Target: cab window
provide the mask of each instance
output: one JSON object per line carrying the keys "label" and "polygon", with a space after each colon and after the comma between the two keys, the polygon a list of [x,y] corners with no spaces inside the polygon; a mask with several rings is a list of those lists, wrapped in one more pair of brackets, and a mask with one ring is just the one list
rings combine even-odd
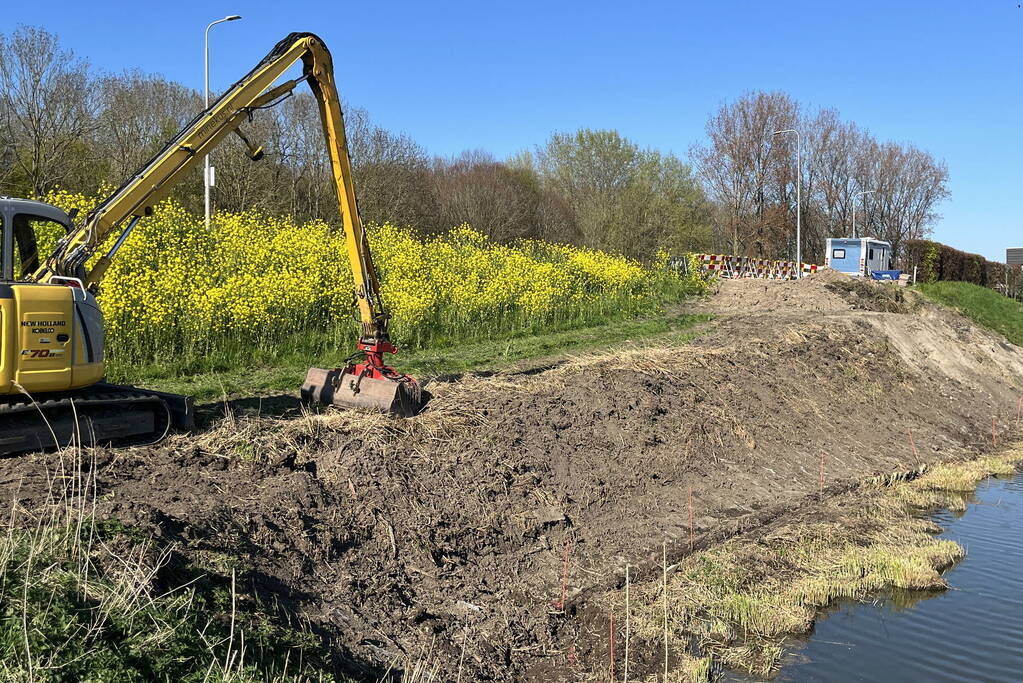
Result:
{"label": "cab window", "polygon": [[40,259],[51,253],[56,245],[57,240],[65,234],[64,226],[52,220],[27,214],[16,214],[12,222],[13,232],[13,273],[16,280],[24,280],[40,266]]}

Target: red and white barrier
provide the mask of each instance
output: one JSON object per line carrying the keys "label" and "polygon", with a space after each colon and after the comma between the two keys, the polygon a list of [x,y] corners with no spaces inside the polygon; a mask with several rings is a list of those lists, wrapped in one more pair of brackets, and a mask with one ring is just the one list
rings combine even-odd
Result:
{"label": "red and white barrier", "polygon": [[[780,261],[722,254],[695,254],[703,272],[712,273],[717,273],[719,277],[734,279],[773,279],[788,280],[796,278],[797,268],[796,262],[790,261]],[[801,270],[803,274],[809,274],[817,272],[819,266],[815,264],[801,263]]]}

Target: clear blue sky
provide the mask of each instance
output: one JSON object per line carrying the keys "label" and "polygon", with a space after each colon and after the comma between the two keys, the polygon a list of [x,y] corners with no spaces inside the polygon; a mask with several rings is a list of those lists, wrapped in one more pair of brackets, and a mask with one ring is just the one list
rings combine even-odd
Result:
{"label": "clear blue sky", "polygon": [[101,69],[115,71],[132,66],[202,88],[202,33],[207,22],[231,13],[243,14],[243,20],[214,27],[211,39],[214,89],[224,88],[245,72],[290,30],[320,34],[331,48],[344,98],[367,109],[380,126],[409,133],[432,153],[445,155],[482,147],[501,157],[543,141],[553,130],[611,126],[642,144],[685,155],[691,142],[702,139],[707,115],[721,103],[752,89],[785,90],[804,103],[832,107],[883,139],[914,143],[948,162],[951,199],[942,205],[936,239],[1003,261],[1005,246],[1023,246],[1020,196],[1023,28],[1023,12],[1014,1],[865,2],[717,0],[702,2],[617,2],[561,0],[505,2],[345,2],[221,0],[163,2],[52,0],[45,2],[10,2],[3,9],[5,27],[39,25],[60,35],[66,45]]}

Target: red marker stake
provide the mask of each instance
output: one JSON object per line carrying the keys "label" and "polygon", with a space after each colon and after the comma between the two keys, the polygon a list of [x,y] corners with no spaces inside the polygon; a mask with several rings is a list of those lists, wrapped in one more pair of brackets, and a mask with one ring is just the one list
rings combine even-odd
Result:
{"label": "red marker stake", "polygon": [[919,455],[916,447],[911,429],[908,429],[908,435],[909,441],[915,458],[919,463]]}
{"label": "red marker stake", "polygon": [[1021,409],[1023,409],[1023,396],[1018,399],[1017,410],[1017,414],[1016,427],[1018,430],[1020,423],[1021,413]]}
{"label": "red marker stake", "polygon": [[993,447],[997,447],[997,432],[996,430],[997,426],[996,417],[992,415],[992,437]]}

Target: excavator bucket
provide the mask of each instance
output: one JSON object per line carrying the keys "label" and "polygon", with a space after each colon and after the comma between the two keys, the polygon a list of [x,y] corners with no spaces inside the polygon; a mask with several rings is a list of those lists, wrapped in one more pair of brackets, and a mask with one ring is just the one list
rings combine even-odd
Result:
{"label": "excavator bucket", "polygon": [[404,417],[416,415],[423,408],[422,391],[412,378],[375,378],[362,373],[356,373],[352,367],[332,369],[310,368],[301,390],[302,400],[309,403],[359,409],[374,412],[388,413]]}

